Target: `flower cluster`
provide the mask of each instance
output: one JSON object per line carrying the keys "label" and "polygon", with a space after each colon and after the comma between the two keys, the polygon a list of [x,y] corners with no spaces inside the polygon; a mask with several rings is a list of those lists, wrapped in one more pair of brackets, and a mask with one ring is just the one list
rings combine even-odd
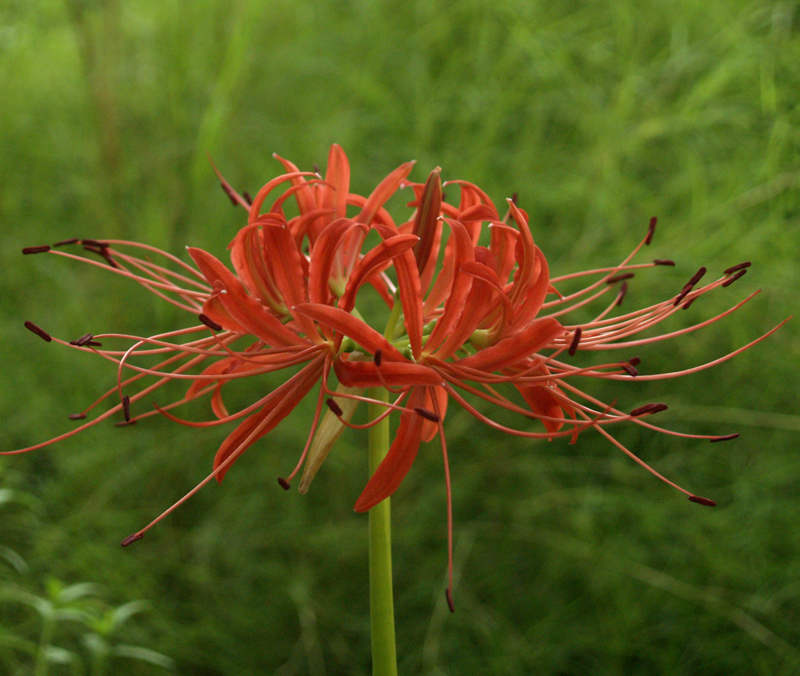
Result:
{"label": "flower cluster", "polygon": [[[345,426],[364,428],[397,411],[400,420],[390,450],[354,504],[363,513],[395,492],[411,468],[421,444],[438,436],[445,459],[450,547],[452,552],[449,473],[443,421],[451,400],[482,422],[506,433],[529,439],[575,438],[588,427],[596,430],[647,469],[700,504],[715,504],[668,481],[612,437],[607,428],[626,421],[665,433],[648,419],[667,406],[655,402],[625,413],[586,394],[575,384],[579,379],[642,380],[669,378],[703,369],[735,356],[773,332],[713,362],[675,373],[639,375],[637,357],[577,367],[569,363],[577,351],[627,350],[699,329],[730,314],[755,295],[751,295],[722,313],[688,328],[648,337],[637,337],[707,293],[727,286],[745,274],[749,262],[726,269],[719,278],[701,285],[704,267],[677,293],[656,305],[619,314],[627,283],[637,269],[675,264],[671,261],[631,262],[654,235],[655,218],[635,251],[618,265],[552,278],[546,258],[534,241],[526,213],[511,200],[502,216],[488,196],[475,185],[457,180],[446,184],[460,197],[456,203],[444,199],[439,168],[422,185],[406,180],[414,163],[403,164],[382,180],[368,197],[351,193],[348,159],[340,147],[332,146],[325,176],[303,171],[278,156],[286,172],[266,184],[252,200],[237,193],[220,177],[229,198],[248,212],[247,222],[229,244],[232,270],[205,250],[188,248],[193,265],[146,245],[123,241],[78,239],[24,249],[25,254],[46,253],[85,261],[132,280],[194,316],[193,326],[148,337],[121,334],[85,335],[67,344],[28,321],[25,326],[42,338],[101,355],[117,365],[117,385],[76,418],[84,418],[101,400],[118,399],[107,411],[67,433],[13,454],[46,446],[116,415],[129,424],[156,413],[195,427],[237,423],[216,453],[210,475],[149,525],[122,541],[126,546],[212,479],[220,481],[246,450],[272,430],[315,388],[316,407],[307,442],[292,473],[278,482],[286,489],[301,470],[300,491],[304,492]],[[282,384],[241,410],[229,412],[222,395],[232,381],[285,370],[293,373]],[[133,408],[161,386],[178,379],[190,383],[181,400],[133,415]],[[207,394],[214,419],[201,422],[180,420],[172,409]],[[542,424],[510,429],[479,410],[481,400]],[[411,188],[413,215],[398,225],[384,206],[399,188]],[[379,418],[360,425],[350,421],[359,403],[375,402],[386,408]],[[377,327],[369,320],[370,302],[361,291],[369,285],[385,305],[383,325]],[[592,321],[574,322],[575,309],[602,306]],[[386,388],[392,395],[388,404],[371,397],[370,388]],[[564,296],[558,286],[588,279],[583,287]],[[126,349],[107,349],[100,343],[114,339],[130,341]],[[713,436],[668,433],[718,442],[738,435]],[[135,364],[138,357],[160,359],[150,367]],[[80,246],[93,257],[70,253],[69,245]]]}

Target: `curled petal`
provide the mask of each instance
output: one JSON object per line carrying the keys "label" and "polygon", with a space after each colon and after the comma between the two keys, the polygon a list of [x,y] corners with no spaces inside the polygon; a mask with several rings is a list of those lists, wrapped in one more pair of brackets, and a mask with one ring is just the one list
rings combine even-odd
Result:
{"label": "curled petal", "polygon": [[230,245],[231,258],[234,269],[249,291],[278,314],[283,314],[287,313],[287,308],[275,283],[270,267],[267,263],[268,259],[264,255],[264,249],[263,235],[260,223],[253,223],[241,229]]}
{"label": "curled petal", "polygon": [[491,238],[489,247],[496,264],[495,270],[500,281],[504,284],[508,281],[509,277],[514,265],[516,245],[519,235],[518,231],[506,225],[492,224],[490,227],[490,234]]}
{"label": "curled petal", "polygon": [[462,223],[456,220],[446,219],[451,228],[454,245],[452,263],[454,270],[452,277],[452,285],[444,305],[444,312],[437,322],[425,346],[427,352],[433,353],[452,332],[462,313],[473,283],[473,277],[462,270],[463,265],[474,261],[474,257],[472,243],[467,232]]}
{"label": "curled petal", "polygon": [[[443,342],[434,355],[438,358],[444,360],[450,357],[467,342],[487,314],[492,311],[492,300],[494,294],[497,290],[489,283],[475,274],[473,281],[464,303],[464,307],[456,324],[448,333]],[[493,275],[492,269],[473,262],[472,266],[479,266]],[[466,274],[472,274],[466,271],[473,268],[468,268],[469,263],[461,270]],[[499,295],[502,300],[507,301],[505,295],[499,290]]]}
{"label": "curled petal", "polygon": [[[268,397],[262,409],[246,418],[225,440],[219,448],[215,457],[213,467],[215,471],[233,455],[240,456],[249,446],[272,430],[289,414],[308,392],[322,374],[324,358],[318,357],[294,376],[274,390]],[[222,481],[225,475],[236,460],[229,462],[216,476],[218,482]]]}
{"label": "curled petal", "polygon": [[535,246],[534,261],[534,270],[533,279],[528,286],[519,305],[515,310],[513,317],[513,324],[524,325],[539,314],[546,296],[551,290],[549,282],[549,269],[545,256],[539,248]]}
{"label": "curled petal", "polygon": [[324,228],[316,239],[309,264],[309,300],[314,303],[327,303],[330,296],[329,284],[336,256],[344,237],[355,227],[365,231],[365,226],[346,218],[339,218]]}
{"label": "curled petal", "polygon": [[426,388],[414,388],[409,396],[407,405],[409,410],[402,413],[396,436],[386,456],[380,464],[355,503],[355,512],[365,512],[394,493],[408,472],[417,454],[422,438],[423,423],[426,421],[413,410],[417,407],[423,407],[426,400]]}
{"label": "curled petal", "polygon": [[353,269],[347,283],[344,293],[338,303],[339,307],[346,312],[350,313],[355,305],[356,294],[362,284],[391,260],[414,246],[420,240],[416,235],[408,234],[402,234],[387,239],[371,250],[359,261]]}
{"label": "curled petal", "polygon": [[279,161],[284,167],[292,183],[293,187],[297,187],[296,198],[301,215],[317,208],[318,206],[313,190],[306,180],[305,176],[313,175],[317,179],[317,174],[312,174],[301,172],[298,167],[291,162],[273,153],[273,157]]}
{"label": "curled petal", "polygon": [[527,215],[515,205],[513,201],[509,200],[510,213],[518,226],[520,235],[517,240],[515,254],[519,266],[514,276],[514,287],[511,293],[512,303],[517,304],[535,279],[535,253],[536,249],[528,223]]}
{"label": "curled petal", "polygon": [[322,200],[323,205],[334,207],[337,218],[344,218],[346,214],[347,198],[349,193],[350,179],[350,170],[348,158],[339,144],[333,144],[329,150],[328,165],[325,180],[325,184],[321,187],[321,191],[324,196]]}
{"label": "curled petal", "polygon": [[443,377],[435,370],[429,367],[407,361],[403,362],[382,361],[380,368],[372,361],[367,361],[339,358],[334,363],[334,369],[340,382],[349,387],[369,387],[390,386],[407,387],[417,385],[442,385]]}
{"label": "curled petal", "polygon": [[442,194],[441,177],[441,169],[437,167],[431,172],[422,192],[411,232],[420,238],[414,249],[415,256],[419,273],[422,276],[434,247],[437,231],[441,227],[438,220],[441,209]]}
{"label": "curled petal", "polygon": [[516,387],[523,397],[533,413],[538,416],[542,416],[541,420],[547,430],[552,433],[557,432],[562,427],[562,423],[553,421],[552,418],[564,418],[564,413],[559,399],[553,395],[547,387],[540,385],[525,386],[515,383]]}
{"label": "curled petal", "polygon": [[355,219],[359,222],[367,225],[371,224],[377,212],[391,196],[400,186],[402,181],[411,171],[416,162],[412,161],[403,164],[393,171],[385,178],[381,182],[374,190],[366,201],[361,212]]}
{"label": "curled petal", "polygon": [[554,339],[565,333],[564,327],[554,318],[546,317],[534,321],[526,329],[472,355],[454,362],[461,366],[488,371],[493,371],[510,366],[534,354],[539,350],[545,347]]}
{"label": "curled petal", "polygon": [[[414,255],[411,251],[406,250],[394,259],[394,265],[398,280],[398,289],[404,317],[404,322],[408,336],[411,349],[415,359],[419,359],[422,349],[423,315],[423,305],[421,283]],[[387,226],[376,227],[383,238],[388,239],[393,233]]]}
{"label": "curled petal", "polygon": [[[273,179],[261,188],[250,206],[249,217],[249,222],[256,222],[260,216],[260,210],[267,196],[280,184],[287,181],[294,183],[298,181],[305,183],[304,176],[317,176],[312,172],[305,172],[293,171],[293,172],[281,175]],[[299,196],[303,191],[298,191]],[[300,196],[297,201],[300,203]]]}
{"label": "curled petal", "polygon": [[203,313],[228,330],[251,334],[260,338],[269,345],[282,346],[306,344],[304,340],[283,325],[275,316],[270,313],[254,298],[248,295],[242,283],[217,259],[203,250],[191,247],[187,250],[204,276],[215,288],[221,285],[224,292],[211,297],[204,306]]}
{"label": "curled petal", "polygon": [[338,308],[316,303],[303,303],[293,308],[298,314],[310,318],[319,323],[352,338],[356,343],[372,354],[379,350],[382,352],[384,358],[392,360],[405,360],[402,355],[386,338],[371,327],[351,314]]}

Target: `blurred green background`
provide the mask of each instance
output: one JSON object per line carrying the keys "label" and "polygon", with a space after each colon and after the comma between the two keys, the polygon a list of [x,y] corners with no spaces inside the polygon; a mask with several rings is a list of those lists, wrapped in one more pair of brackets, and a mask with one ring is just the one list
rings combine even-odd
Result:
{"label": "blurred green background", "polygon": [[[675,370],[716,358],[751,340],[795,311],[800,293],[800,9],[797,2],[621,0],[611,3],[526,0],[356,0],[349,2],[286,0],[3,0],[0,4],[0,211],[3,247],[0,297],[3,451],[25,446],[70,429],[66,415],[79,411],[115,381],[113,366],[39,340],[21,326],[28,319],[65,339],[112,330],[149,334],[189,324],[186,316],[109,274],[48,256],[20,257],[20,248],[75,237],[126,237],[180,253],[190,244],[220,255],[243,220],[220,190],[205,156],[208,152],[235,188],[253,192],[281,170],[270,155],[275,151],[307,169],[326,162],[328,145],[340,142],[350,157],[355,192],[366,192],[401,161],[419,160],[411,178],[422,181],[431,169],[479,184],[499,203],[516,191],[555,275],[618,261],[640,240],[652,215],[661,223],[648,257],[675,258],[678,265],[637,274],[626,301],[630,308],[675,294],[701,264],[714,273],[747,259],[755,264],[742,281],[693,305],[670,329],[710,316],[759,287],[762,294],[730,319],[641,354],[647,371]],[[725,445],[681,440],[634,428],[618,430],[618,438],[678,483],[720,502],[714,511],[690,504],[590,432],[577,443],[531,443],[498,435],[452,407],[447,422],[454,486],[457,612],[450,616],[444,602],[446,551],[444,485],[438,445],[427,445],[393,501],[398,645],[401,674],[790,675],[800,671],[800,457],[797,452],[798,319],[770,339],[727,365],[676,381],[593,386],[592,392],[627,409],[656,400],[671,404],[659,422],[694,433],[743,433]],[[310,407],[302,408],[240,461],[221,487],[211,485],[128,550],[118,544],[205,476],[225,430],[192,431],[156,417],[128,429],[107,424],[44,451],[0,459],[0,672],[12,674],[181,674],[197,676],[369,674],[366,518],[351,509],[367,478],[364,436],[346,435],[306,496],[280,490],[274,479],[291,471],[305,439]]]}

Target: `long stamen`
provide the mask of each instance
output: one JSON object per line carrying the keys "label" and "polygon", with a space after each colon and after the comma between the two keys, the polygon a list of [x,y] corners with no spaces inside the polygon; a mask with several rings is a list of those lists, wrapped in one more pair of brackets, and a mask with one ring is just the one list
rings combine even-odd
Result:
{"label": "long stamen", "polygon": [[[329,399],[326,401],[325,397],[327,386],[327,376],[331,366],[330,359],[326,359],[323,375],[314,415],[311,427],[305,446],[297,463],[290,475],[283,480],[286,484],[291,485],[292,480],[300,470],[307,456],[317,429],[319,424],[322,406],[323,402],[333,401]],[[279,482],[283,486],[280,477]]]}
{"label": "long stamen", "polygon": [[[227,469],[254,441],[258,439],[262,431],[272,423],[274,418],[281,413],[280,407],[276,407],[241,441],[215,469],[192,489],[143,528],[123,540],[121,546],[126,546],[131,543],[142,538],[145,533],[189,499],[208,483],[228,470]],[[306,369],[310,369],[314,365],[312,361]],[[293,377],[298,378],[299,374]]]}
{"label": "long stamen", "polygon": [[453,599],[453,523],[452,500],[452,491],[449,464],[445,434],[440,407],[436,396],[432,394],[431,398],[433,402],[435,411],[434,415],[438,424],[440,441],[443,457],[445,476],[445,480],[447,511],[448,553],[448,585],[446,589],[446,597],[449,609],[451,613],[455,611]]}

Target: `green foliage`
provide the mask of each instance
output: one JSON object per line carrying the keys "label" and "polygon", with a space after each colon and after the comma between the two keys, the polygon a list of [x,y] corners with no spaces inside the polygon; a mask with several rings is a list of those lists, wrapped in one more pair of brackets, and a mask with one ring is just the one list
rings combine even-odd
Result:
{"label": "green foliage", "polygon": [[[647,372],[680,370],[735,350],[793,312],[800,298],[800,9],[794,0],[559,2],[520,0],[359,0],[352,2],[173,0],[8,0],[0,9],[0,155],[3,267],[0,319],[4,450],[23,447],[69,429],[66,419],[114,384],[113,368],[39,341],[21,327],[26,318],[67,339],[113,329],[152,334],[187,320],[170,307],[105,274],[45,257],[19,257],[21,247],[76,237],[127,237],[180,253],[187,243],[221,255],[240,223],[207,165],[207,152],[235,188],[253,191],[279,171],[273,150],[309,169],[337,141],[350,155],[355,191],[365,191],[400,162],[417,158],[417,180],[439,165],[445,178],[476,181],[498,202],[516,191],[555,274],[615,263],[639,241],[652,214],[661,220],[649,257],[676,258],[677,266],[637,274],[625,303],[634,306],[675,293],[701,264],[715,273],[746,258],[755,264],[744,279],[674,320],[675,329],[715,313],[759,287],[763,294],[726,321],[642,354]],[[629,407],[666,400],[665,425],[697,433],[742,431],[740,441],[709,445],[662,437],[641,429],[619,429],[618,438],[667,475],[720,502],[715,511],[689,504],[590,433],[578,441],[529,444],[488,431],[453,408],[446,419],[454,482],[457,580],[455,616],[447,613],[442,590],[446,552],[443,479],[437,446],[427,446],[394,501],[397,623],[401,673],[795,675],[800,665],[800,567],[796,392],[799,341],[794,321],[754,350],[715,369],[674,381],[603,388],[602,396]],[[306,406],[243,458],[221,487],[208,487],[129,550],[116,545],[205,476],[224,430],[195,434],[160,418],[129,428],[102,427],[46,450],[4,459],[0,503],[1,662],[17,673],[78,673],[153,674],[172,656],[180,673],[214,676],[368,673],[366,520],[351,508],[367,477],[364,438],[347,433],[305,496],[280,491],[274,479],[294,466],[311,414]],[[146,632],[133,626],[141,598],[152,599]],[[75,581],[94,580],[102,597]]]}
{"label": "green foliage", "polygon": [[[172,670],[175,666],[171,659],[152,650],[118,641],[121,635],[129,632],[130,619],[148,607],[144,601],[131,601],[114,608],[105,600],[103,591],[97,584],[85,583],[66,585],[54,577],[48,577],[41,586],[28,576],[30,568],[21,554],[5,546],[0,549],[0,555],[14,569],[10,573],[0,568],[0,663],[10,676],[43,676],[60,673],[99,676],[110,673],[109,666],[117,668],[125,661],[133,660]],[[26,506],[37,502],[23,490],[0,489],[0,504],[5,524],[24,523],[19,517],[9,518],[8,507],[15,504]],[[38,531],[42,523],[35,519],[26,521],[29,527]]]}

